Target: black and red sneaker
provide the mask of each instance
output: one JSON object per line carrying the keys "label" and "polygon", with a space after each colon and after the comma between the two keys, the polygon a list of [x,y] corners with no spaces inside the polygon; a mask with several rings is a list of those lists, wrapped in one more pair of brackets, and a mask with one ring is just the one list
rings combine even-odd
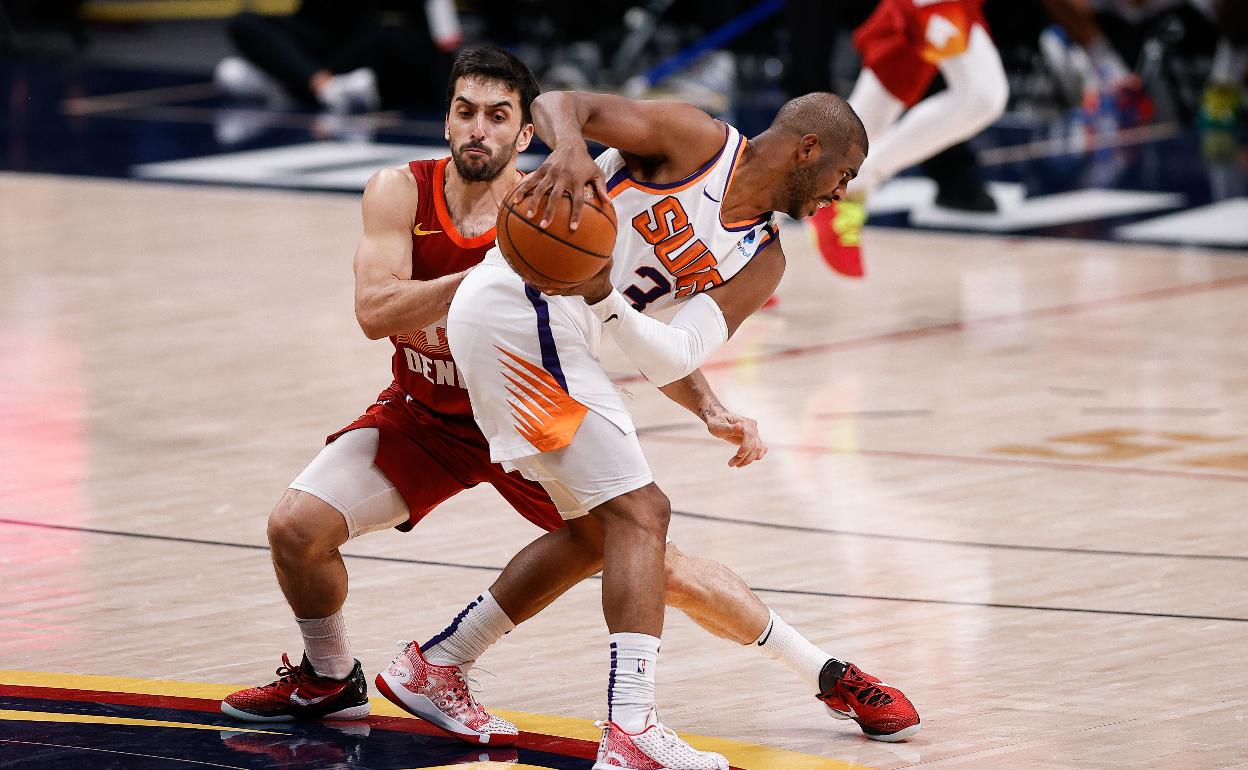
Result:
{"label": "black and red sneaker", "polygon": [[360,663],[357,659],[351,672],[345,679],[333,679],[318,675],[311,666],[305,655],[298,666],[292,666],[285,652],[282,657],[283,665],[276,670],[279,679],[267,685],[240,690],[226,697],[221,704],[221,712],[240,720],[267,722],[328,719],[349,720],[364,719],[370,712],[366,681]]}
{"label": "black and red sneaker", "polygon": [[831,716],[838,719],[853,719],[867,737],[877,741],[892,742],[902,741],[916,734],[921,728],[920,718],[912,703],[900,690],[862,671],[852,664],[830,659],[821,670],[819,681],[821,693],[816,696],[827,708]]}

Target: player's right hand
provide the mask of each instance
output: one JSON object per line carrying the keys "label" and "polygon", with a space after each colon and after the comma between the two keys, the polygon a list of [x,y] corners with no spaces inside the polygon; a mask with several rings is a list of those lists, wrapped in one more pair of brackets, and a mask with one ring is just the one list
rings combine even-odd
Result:
{"label": "player's right hand", "polygon": [[516,205],[525,200],[528,208],[525,214],[530,220],[545,198],[545,210],[538,226],[545,229],[552,220],[558,202],[563,195],[571,196],[570,230],[577,229],[584,203],[590,192],[604,201],[609,200],[602,171],[594,162],[583,145],[569,144],[555,149],[538,168],[524,178],[511,194],[511,204]]}
{"label": "player's right hand", "polygon": [[753,419],[722,410],[720,410],[706,417],[706,424],[709,432],[716,437],[738,446],[738,450],[728,462],[729,467],[744,467],[764,457],[767,453],[768,447],[759,434],[757,422]]}

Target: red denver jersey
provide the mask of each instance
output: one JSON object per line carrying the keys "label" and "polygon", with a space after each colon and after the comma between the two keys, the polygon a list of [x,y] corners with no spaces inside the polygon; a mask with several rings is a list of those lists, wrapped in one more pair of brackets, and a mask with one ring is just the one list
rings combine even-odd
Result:
{"label": "red denver jersey", "polygon": [[[408,164],[418,186],[418,206],[413,224],[412,280],[430,280],[464,270],[480,262],[495,241],[495,228],[473,238],[466,238],[457,231],[447,208],[444,190],[444,176],[449,157],[434,161],[413,161]],[[452,359],[446,335],[446,316],[428,327],[390,337],[396,349],[391,363],[395,384],[408,396],[434,412],[456,416],[472,415],[468,393]]]}

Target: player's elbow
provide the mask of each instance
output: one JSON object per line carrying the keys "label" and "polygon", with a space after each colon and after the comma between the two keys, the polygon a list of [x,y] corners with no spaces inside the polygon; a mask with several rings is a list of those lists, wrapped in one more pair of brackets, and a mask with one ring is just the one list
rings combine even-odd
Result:
{"label": "player's elbow", "polygon": [[376,340],[390,336],[390,332],[383,323],[377,312],[361,303],[357,303],[356,310],[356,320],[367,339]]}

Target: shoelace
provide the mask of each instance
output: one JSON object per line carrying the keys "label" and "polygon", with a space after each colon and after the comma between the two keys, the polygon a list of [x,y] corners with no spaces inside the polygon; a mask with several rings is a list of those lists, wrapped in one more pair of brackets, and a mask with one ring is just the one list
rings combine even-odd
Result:
{"label": "shoelace", "polygon": [[281,683],[290,683],[307,677],[300,666],[291,664],[287,653],[283,653],[282,657],[283,665],[278,667],[275,672],[279,679],[273,683],[275,685]]}
{"label": "shoelace", "polygon": [[[478,709],[483,711],[471,696],[471,692],[479,692],[483,690],[482,685],[476,680],[466,675],[459,666],[453,666],[456,683],[451,690],[454,701],[473,703]],[[395,645],[403,651],[410,644],[411,640],[396,640]],[[492,673],[474,666],[471,670],[481,670],[493,677]]]}

